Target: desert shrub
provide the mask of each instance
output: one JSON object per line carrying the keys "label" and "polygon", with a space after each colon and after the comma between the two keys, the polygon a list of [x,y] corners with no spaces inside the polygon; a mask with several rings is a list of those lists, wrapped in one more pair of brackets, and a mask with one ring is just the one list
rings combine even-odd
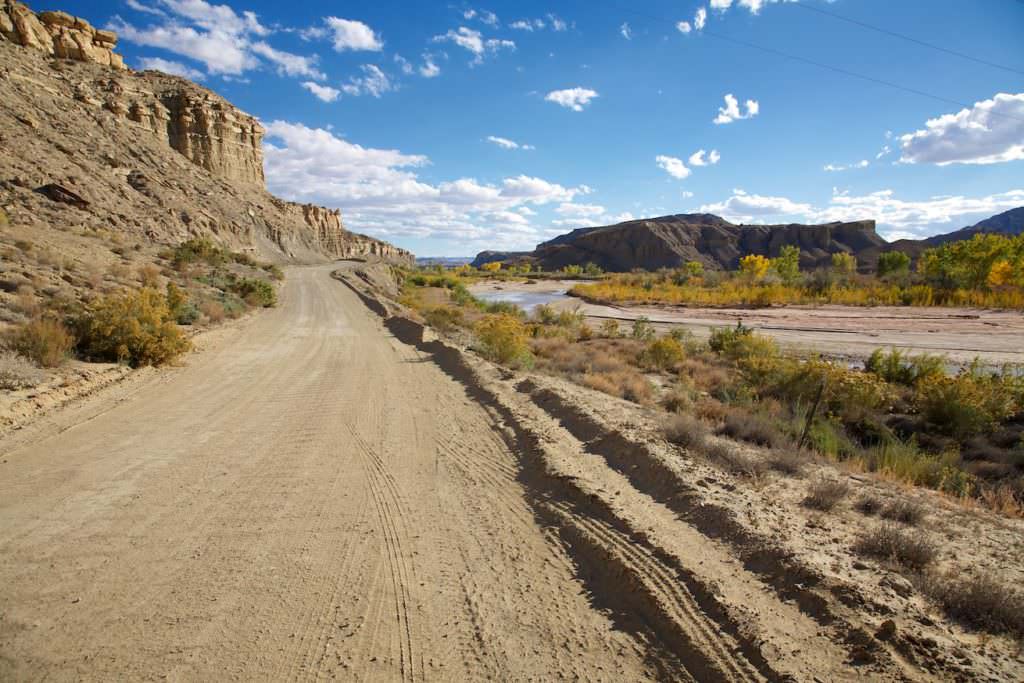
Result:
{"label": "desert shrub", "polygon": [[209,300],[199,304],[199,312],[203,315],[212,323],[221,323],[225,318],[226,314],[225,307],[218,301]]}
{"label": "desert shrub", "polygon": [[893,523],[883,523],[871,530],[864,532],[854,545],[854,551],[860,555],[893,562],[913,571],[921,571],[934,562],[938,553],[936,546],[928,539],[919,533],[910,534],[905,532]]}
{"label": "desert shrub", "polygon": [[137,275],[142,286],[155,288],[159,285],[160,273],[160,268],[154,264],[151,263],[140,266],[137,270]]}
{"label": "desert shrub", "polygon": [[424,317],[429,325],[439,331],[447,333],[463,325],[464,321],[464,316],[462,310],[447,306],[440,306],[425,310]]}
{"label": "desert shrub", "polygon": [[706,458],[714,465],[730,473],[742,476],[757,477],[765,472],[765,463],[743,452],[734,444],[720,441],[706,444],[703,452]]}
{"label": "desert shrub", "polygon": [[170,259],[178,266],[198,262],[204,262],[210,265],[220,265],[228,261],[229,255],[227,251],[217,245],[207,238],[193,238],[175,247],[170,254]]}
{"label": "desert shrub", "polygon": [[9,225],[9,219],[6,213],[3,209],[0,209],[0,227]]}
{"label": "desert shrub", "polygon": [[843,480],[837,480],[822,477],[811,482],[807,492],[801,504],[806,507],[821,511],[831,511],[850,493],[850,484]]}
{"label": "desert shrub", "polygon": [[870,356],[865,365],[865,370],[879,377],[888,382],[910,386],[914,386],[921,380],[945,375],[945,359],[940,356],[922,355],[912,357],[908,356],[897,349],[893,349],[887,354],[881,349],[876,349]]}
{"label": "desert shrub", "polygon": [[871,516],[876,514],[882,509],[883,505],[879,499],[873,496],[867,495],[860,497],[855,503],[853,508],[867,516]]}
{"label": "desert shrub", "polygon": [[768,468],[779,473],[791,476],[798,476],[803,473],[806,463],[806,456],[796,448],[787,448],[773,449],[767,454],[766,461]]}
{"label": "desert shrub", "polygon": [[159,365],[171,360],[191,347],[189,340],[184,337],[172,318],[165,295],[151,287],[139,290],[113,294],[98,301],[76,319],[75,325],[79,339],[79,349],[89,358],[130,364],[134,367],[145,365]]}
{"label": "desert shrub", "polygon": [[677,413],[688,409],[694,404],[689,392],[683,389],[675,389],[667,394],[663,399],[661,403],[662,407],[667,411],[671,413]]}
{"label": "desert shrub", "polygon": [[252,307],[274,307],[277,302],[277,295],[275,287],[269,282],[261,279],[251,278],[237,278],[230,283],[229,290],[236,294]]}
{"label": "desert shrub", "polygon": [[752,358],[771,359],[778,356],[778,346],[772,339],[755,333],[750,329],[740,323],[734,328],[717,328],[712,331],[708,343],[711,350],[722,357],[737,362]]}
{"label": "desert shrub", "polygon": [[675,414],[664,420],[663,431],[666,439],[670,442],[688,449],[702,449],[708,437],[708,429],[700,420],[692,416],[684,414]]}
{"label": "desert shrub", "polygon": [[527,331],[521,320],[515,316],[504,313],[487,314],[476,323],[474,330],[479,341],[479,351],[488,359],[505,364],[523,365],[532,363],[532,356],[529,351]]}
{"label": "desert shrub", "polygon": [[947,615],[969,627],[982,629],[995,633],[1009,633],[1020,639],[1024,639],[1024,593],[1020,588],[1005,583],[990,573],[970,574],[957,571],[950,571],[942,574],[934,573],[926,576],[918,582],[922,592],[941,607]]}
{"label": "desert shrub", "polygon": [[38,317],[26,323],[13,331],[6,341],[6,346],[20,355],[33,361],[44,368],[58,367],[68,358],[75,344],[75,338],[62,322],[56,319],[47,317]]}
{"label": "desert shrub", "polygon": [[645,365],[657,370],[665,370],[673,367],[682,361],[685,355],[682,345],[675,339],[671,337],[663,337],[650,342],[642,354],[642,360]]}
{"label": "desert shrub", "polygon": [[[483,310],[490,314],[504,314],[521,318],[525,316],[524,311],[517,305],[511,302],[501,301],[496,301],[483,304]],[[452,299],[460,305],[464,305],[455,294],[462,292],[457,288],[452,290]]]}
{"label": "desert shrub", "polygon": [[632,338],[641,341],[649,341],[655,337],[655,331],[648,318],[642,316],[633,321],[631,333]]}
{"label": "desert shrub", "polygon": [[619,323],[617,320],[612,319],[608,319],[601,322],[599,329],[598,336],[605,338],[619,338],[621,335]]}
{"label": "desert shrub", "polygon": [[720,428],[718,433],[737,439],[765,447],[780,448],[787,445],[788,440],[768,417],[737,407],[732,407],[724,414],[724,422]]}
{"label": "desert shrub", "polygon": [[171,316],[179,325],[193,325],[199,317],[200,311],[197,306],[190,301],[186,293],[172,281],[168,281],[166,288],[166,303]]}
{"label": "desert shrub", "polygon": [[925,512],[922,506],[914,502],[904,499],[898,499],[891,502],[881,510],[880,515],[882,518],[902,523],[911,526],[915,526],[924,518]]}
{"label": "desert shrub", "polygon": [[0,351],[0,390],[15,390],[34,387],[45,379],[45,373],[24,357],[12,351]]}
{"label": "desert shrub", "polygon": [[968,371],[954,377],[938,376],[926,378],[919,383],[914,398],[915,405],[927,421],[943,432],[960,439],[965,439],[976,434],[990,431],[1000,422],[1012,415],[1017,409],[1016,398],[1011,387],[998,376],[984,376],[979,373]]}
{"label": "desert shrub", "polygon": [[260,266],[274,281],[283,281],[285,278],[284,272],[281,267],[275,264],[266,263]]}

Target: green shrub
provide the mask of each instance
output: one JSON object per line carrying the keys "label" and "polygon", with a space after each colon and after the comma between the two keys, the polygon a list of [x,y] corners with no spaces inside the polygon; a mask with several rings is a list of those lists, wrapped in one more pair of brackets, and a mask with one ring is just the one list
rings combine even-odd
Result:
{"label": "green shrub", "polygon": [[427,310],[424,314],[425,319],[430,326],[442,332],[449,332],[463,325],[464,321],[463,312],[459,309],[446,306],[440,306]]}
{"label": "green shrub", "polygon": [[504,313],[486,315],[476,323],[474,330],[479,341],[479,350],[486,358],[504,364],[528,365],[533,362],[529,349],[527,331],[521,320],[515,316]]}
{"label": "green shrub", "polygon": [[715,328],[710,335],[708,343],[710,349],[719,355],[733,361],[739,361],[753,357],[765,359],[770,359],[778,356],[779,351],[776,343],[768,337],[754,333],[752,329],[745,327],[740,321],[735,328]]}
{"label": "green shrub", "polygon": [[277,302],[277,295],[275,287],[269,282],[254,278],[236,278],[229,285],[229,290],[233,292],[252,306],[265,307],[274,307]]}
{"label": "green shrub", "polygon": [[658,370],[664,370],[672,368],[683,360],[686,355],[680,342],[671,337],[663,337],[650,342],[642,354],[642,362],[649,367]]}
{"label": "green shrub", "polygon": [[189,340],[183,336],[174,321],[165,296],[156,289],[144,288],[140,290],[116,293],[99,300],[77,318],[75,326],[79,336],[79,349],[89,358],[129,364],[135,367],[146,365],[159,365],[171,360],[191,347]]}
{"label": "green shrub", "polygon": [[211,265],[220,265],[227,262],[230,254],[207,238],[193,238],[175,247],[171,254],[171,259],[176,264],[185,264],[199,262],[204,262]]}
{"label": "green shrub", "polygon": [[262,264],[261,268],[275,281],[283,281],[285,278],[284,271],[277,264]]}
{"label": "green shrub", "polygon": [[886,353],[881,349],[876,349],[871,355],[865,365],[865,370],[891,383],[913,386],[925,378],[941,376],[945,374],[945,360],[942,356],[922,355],[911,357],[896,349]]}
{"label": "green shrub", "polygon": [[18,354],[35,362],[42,367],[49,368],[58,367],[67,359],[75,345],[74,337],[61,321],[46,317],[40,317],[30,321],[13,331],[7,340],[7,346]]}
{"label": "green shrub", "polygon": [[620,326],[618,321],[614,319],[606,319],[600,324],[598,335],[603,338],[608,338],[615,339],[621,336]]}
{"label": "green shrub", "polygon": [[894,251],[880,254],[878,259],[877,270],[879,276],[893,275],[909,272],[910,261],[910,257],[902,252]]}
{"label": "green shrub", "polygon": [[1015,386],[1011,378],[994,375],[985,376],[969,370],[955,377],[931,376],[919,382],[914,398],[915,405],[928,422],[941,431],[959,439],[964,439],[977,434],[989,431],[1018,410]]}
{"label": "green shrub", "polygon": [[632,325],[632,337],[637,340],[644,341],[648,341],[654,338],[655,334],[655,331],[648,318],[642,316],[635,320]]}

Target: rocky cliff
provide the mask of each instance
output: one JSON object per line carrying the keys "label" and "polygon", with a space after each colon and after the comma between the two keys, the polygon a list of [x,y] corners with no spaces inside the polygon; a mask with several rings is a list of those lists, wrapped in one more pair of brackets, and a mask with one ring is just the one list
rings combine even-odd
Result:
{"label": "rocky cliff", "polygon": [[263,130],[258,121],[214,93],[187,80],[153,71],[138,72],[127,69],[114,50],[117,35],[93,28],[88,22],[61,12],[34,13],[14,0],[0,0],[0,126],[0,204],[12,221],[50,227],[112,230],[161,243],[175,243],[193,236],[208,236],[234,249],[250,251],[268,259],[310,262],[333,258],[372,256],[411,262],[412,254],[386,243],[345,230],[338,211],[283,201],[265,191],[262,149]]}
{"label": "rocky cliff", "polygon": [[[742,256],[750,253],[776,257],[784,246],[791,245],[801,248],[801,266],[809,268],[827,264],[835,252],[855,253],[873,246],[884,245],[885,241],[876,233],[874,220],[820,225],[735,225],[717,216],[706,214],[683,214],[628,222],[610,226],[578,229],[537,246],[533,253],[504,255],[509,258],[530,260],[547,269],[558,269],[567,265],[593,263],[608,271],[627,271],[637,268],[649,270],[678,267],[689,261],[700,261],[710,269],[735,269]],[[489,252],[480,255],[475,263],[502,260],[501,253]]]}

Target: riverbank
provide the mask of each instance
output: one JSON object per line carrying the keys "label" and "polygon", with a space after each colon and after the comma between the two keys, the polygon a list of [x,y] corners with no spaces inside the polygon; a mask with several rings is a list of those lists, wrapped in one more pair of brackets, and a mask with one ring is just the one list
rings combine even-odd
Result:
{"label": "riverbank", "polygon": [[813,351],[828,356],[862,360],[879,347],[894,347],[913,354],[923,353],[945,355],[951,363],[966,364],[977,358],[988,364],[1024,363],[1021,341],[1024,337],[1024,315],[1015,311],[958,308],[818,306],[788,306],[757,308],[722,308],[666,306],[616,306],[590,303],[568,295],[566,283],[557,281],[499,282],[487,281],[469,287],[474,295],[491,300],[505,300],[517,303],[516,299],[548,304],[560,310],[580,309],[594,326],[607,318],[628,322],[646,316],[658,329],[682,325],[699,338],[706,338],[714,327],[733,326],[739,322],[773,338],[788,348]]}

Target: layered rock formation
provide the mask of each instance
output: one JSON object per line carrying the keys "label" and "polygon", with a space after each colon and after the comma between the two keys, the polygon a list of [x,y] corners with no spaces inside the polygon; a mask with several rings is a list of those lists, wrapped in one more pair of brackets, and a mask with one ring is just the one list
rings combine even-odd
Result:
{"label": "layered rock formation", "polygon": [[712,269],[735,269],[742,255],[759,254],[776,257],[784,246],[791,245],[801,248],[801,266],[810,268],[829,263],[832,254],[842,252],[855,253],[886,242],[876,233],[874,220],[820,225],[735,225],[717,216],[706,214],[684,214],[627,222],[610,226],[578,229],[537,246],[536,251],[526,254],[504,254],[497,252],[485,252],[477,257],[476,264],[498,260],[530,260],[547,269],[558,269],[568,265],[596,264],[605,270],[619,272],[640,269],[676,268],[690,261],[698,261]]}
{"label": "layered rock formation", "polygon": [[35,14],[14,0],[0,0],[0,124],[0,204],[13,221],[63,229],[110,230],[170,245],[193,236],[208,236],[233,249],[252,251],[266,259],[311,262],[332,258],[374,256],[408,263],[413,255],[389,244],[345,230],[338,211],[283,201],[265,191],[262,149],[263,130],[258,121],[214,93],[187,80],[153,71],[137,72],[123,68],[123,61],[113,52],[116,36],[60,11]]}
{"label": "layered rock formation", "polygon": [[110,31],[96,29],[86,20],[58,11],[47,11],[37,15],[21,3],[10,0],[3,0],[0,10],[0,34],[11,42],[60,58],[94,63],[119,69],[125,69],[122,57],[113,52],[117,42],[117,35]]}

